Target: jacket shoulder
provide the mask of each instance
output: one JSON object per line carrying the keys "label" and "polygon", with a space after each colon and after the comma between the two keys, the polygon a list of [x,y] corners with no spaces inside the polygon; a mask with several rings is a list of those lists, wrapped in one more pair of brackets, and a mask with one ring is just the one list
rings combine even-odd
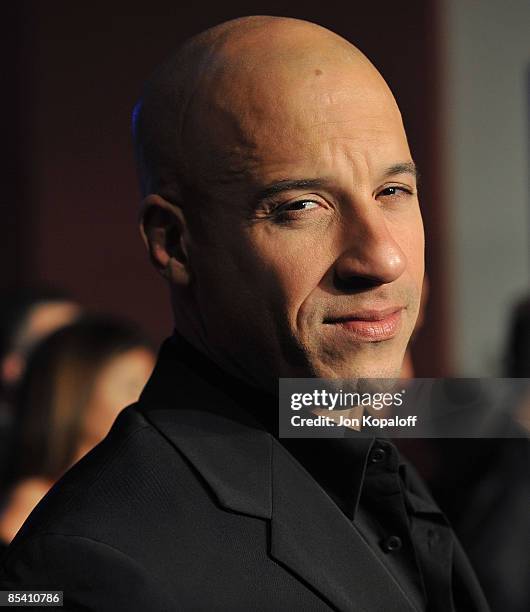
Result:
{"label": "jacket shoulder", "polygon": [[114,546],[119,545],[119,534],[128,534],[127,525],[132,529],[139,528],[142,521],[148,518],[153,519],[153,510],[164,504],[164,500],[174,492],[174,483],[179,481],[179,473],[187,469],[175,448],[143,416],[136,404],[122,411],[106,438],[75,465],[58,481],[33,511],[9,548],[6,559],[13,555],[23,542],[44,534],[72,535],[91,538]]}

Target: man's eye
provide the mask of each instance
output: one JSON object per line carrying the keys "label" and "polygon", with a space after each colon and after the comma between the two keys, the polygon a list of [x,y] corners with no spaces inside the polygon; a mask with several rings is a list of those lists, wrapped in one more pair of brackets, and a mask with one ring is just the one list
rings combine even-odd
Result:
{"label": "man's eye", "polygon": [[378,196],[389,197],[398,197],[404,195],[412,195],[412,190],[408,188],[397,186],[390,186],[385,188],[377,194]]}
{"label": "man's eye", "polygon": [[310,200],[298,200],[282,206],[278,208],[278,212],[280,213],[303,211],[318,207],[319,206],[318,202]]}

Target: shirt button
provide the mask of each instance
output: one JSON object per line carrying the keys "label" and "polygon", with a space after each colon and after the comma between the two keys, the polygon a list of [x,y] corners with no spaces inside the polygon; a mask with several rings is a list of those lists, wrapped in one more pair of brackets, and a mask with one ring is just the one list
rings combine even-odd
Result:
{"label": "shirt button", "polygon": [[427,533],[428,538],[428,542],[429,548],[431,548],[435,546],[439,543],[440,537],[439,532],[433,529],[429,529]]}
{"label": "shirt button", "polygon": [[381,463],[386,457],[386,452],[383,448],[379,447],[376,447],[372,452],[370,456],[370,461],[373,463]]}
{"label": "shirt button", "polygon": [[385,539],[381,544],[383,550],[388,553],[394,552],[400,550],[402,547],[402,541],[400,537],[393,535]]}

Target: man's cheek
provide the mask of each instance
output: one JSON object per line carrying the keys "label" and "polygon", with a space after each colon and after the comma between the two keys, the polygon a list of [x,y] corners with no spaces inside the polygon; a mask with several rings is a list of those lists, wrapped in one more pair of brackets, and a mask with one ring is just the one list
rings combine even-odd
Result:
{"label": "man's cheek", "polygon": [[281,319],[281,323],[291,328],[297,327],[297,321],[299,316],[299,312],[309,300],[315,289],[318,283],[312,281],[311,277],[298,267],[293,269],[271,270],[265,281],[267,284],[266,290],[267,298],[270,302],[272,310],[276,319]]}

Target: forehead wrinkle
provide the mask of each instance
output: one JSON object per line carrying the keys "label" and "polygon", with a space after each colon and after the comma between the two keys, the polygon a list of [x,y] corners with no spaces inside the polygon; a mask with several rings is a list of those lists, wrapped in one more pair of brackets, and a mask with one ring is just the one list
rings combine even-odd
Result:
{"label": "forehead wrinkle", "polygon": [[[330,177],[336,174],[337,169],[343,166],[349,173],[359,171],[359,158],[367,169],[364,174],[368,175],[368,166],[373,166],[372,158],[378,159],[381,155],[380,147],[386,145],[389,139],[388,129],[377,130],[366,130],[354,137],[341,135],[322,137],[314,134],[310,141],[305,142],[302,146],[296,145],[286,151],[283,150],[280,157],[273,151],[267,151],[268,154],[256,155],[252,161],[246,160],[245,168],[238,177],[241,181],[245,180],[254,186],[266,184],[283,179],[287,176],[291,178],[308,177]],[[409,158],[408,146],[392,155],[388,160],[389,165],[398,160]],[[372,170],[375,175],[379,171],[375,167]],[[357,175],[355,185],[360,182]],[[298,156],[301,149],[303,154]]]}
{"label": "forehead wrinkle", "polygon": [[[217,125],[224,121],[225,125],[230,127],[231,143],[227,153],[242,156],[258,151],[264,146],[270,145],[271,141],[284,141],[288,140],[308,142],[314,139],[309,130],[320,127],[351,125],[360,132],[389,132],[388,124],[397,121],[402,129],[401,117],[393,101],[391,106],[386,105],[385,112],[374,112],[373,108],[367,109],[364,103],[365,96],[358,96],[358,92],[349,95],[349,104],[335,104],[334,92],[324,92],[322,97],[327,98],[323,108],[316,104],[305,103],[306,95],[294,87],[271,97],[252,90],[249,96],[244,95],[243,103],[239,100],[227,107],[226,98],[219,105],[215,99],[211,105],[215,109],[219,119]],[[344,113],[350,113],[348,117],[344,118]]]}
{"label": "forehead wrinkle", "polygon": [[334,181],[340,190],[352,193],[363,186],[371,190],[373,179],[378,181],[398,173],[407,173],[416,177],[415,162],[409,161],[410,155],[408,151],[388,153],[383,158],[380,152],[369,148],[364,150],[351,150],[346,142],[342,147],[343,139],[336,138],[327,142],[326,151],[321,160],[327,159],[329,166],[322,163],[319,168],[330,177],[334,177]]}

